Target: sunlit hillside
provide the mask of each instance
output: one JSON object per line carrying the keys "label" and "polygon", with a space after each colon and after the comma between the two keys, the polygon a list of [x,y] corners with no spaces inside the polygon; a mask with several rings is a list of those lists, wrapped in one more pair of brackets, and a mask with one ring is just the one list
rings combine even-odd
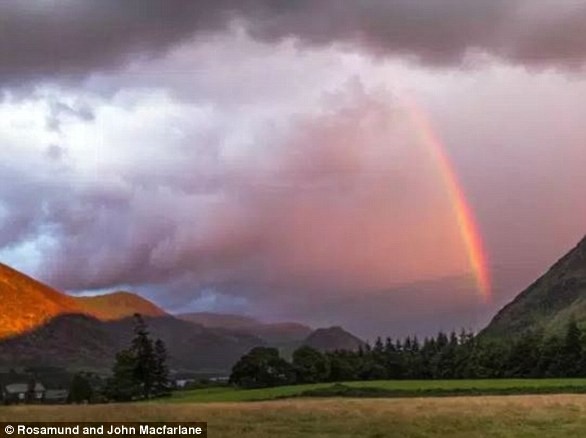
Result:
{"label": "sunlit hillside", "polygon": [[76,297],[75,300],[85,313],[89,314],[98,319],[105,321],[119,320],[133,315],[134,313],[138,313],[144,316],[156,317],[167,316],[166,312],[151,302],[135,294],[121,291],[110,294],[91,297]]}
{"label": "sunlit hillside", "polygon": [[58,316],[72,314],[80,314],[87,315],[102,321],[111,321],[120,320],[131,316],[136,313],[152,317],[158,317],[168,315],[165,311],[149,301],[131,293],[125,292],[120,292],[94,297],[73,297],[60,292],[29,277],[7,266],[0,264],[0,339],[16,336],[33,330],[48,322]]}
{"label": "sunlit hillside", "polygon": [[74,299],[58,292],[23,274],[4,265],[0,264],[0,339],[17,335],[35,328],[59,315],[83,312]]}

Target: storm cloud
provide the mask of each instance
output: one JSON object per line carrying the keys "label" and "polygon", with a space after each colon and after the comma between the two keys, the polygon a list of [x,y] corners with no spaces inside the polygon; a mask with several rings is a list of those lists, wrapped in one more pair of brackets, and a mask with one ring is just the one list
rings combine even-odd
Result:
{"label": "storm cloud", "polygon": [[204,39],[236,23],[244,27],[252,36],[267,41],[278,41],[290,37],[306,44],[324,46],[339,44],[367,51],[376,56],[397,56],[417,60],[427,64],[448,65],[460,64],[470,56],[485,54],[512,62],[532,65],[576,67],[583,64],[586,54],[586,45],[583,34],[586,23],[586,5],[572,0],[439,0],[435,1],[403,0],[366,0],[358,2],[339,0],[308,1],[230,0],[199,1],[183,0],[63,0],[65,1],[5,2],[0,3],[0,81],[4,84],[20,85],[42,79],[78,79],[97,71],[110,71],[133,61],[161,55],[173,47],[195,38]]}

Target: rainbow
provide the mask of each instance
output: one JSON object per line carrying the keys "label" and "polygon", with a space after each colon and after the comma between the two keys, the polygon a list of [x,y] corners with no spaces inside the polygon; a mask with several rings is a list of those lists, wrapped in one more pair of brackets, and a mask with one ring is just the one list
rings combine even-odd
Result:
{"label": "rainbow", "polygon": [[453,207],[460,233],[464,243],[471,268],[474,274],[479,294],[485,303],[490,301],[492,289],[486,254],[483,241],[479,232],[473,212],[468,202],[457,175],[443,144],[425,113],[412,99],[402,98],[410,119],[422,142],[428,148],[437,164]]}

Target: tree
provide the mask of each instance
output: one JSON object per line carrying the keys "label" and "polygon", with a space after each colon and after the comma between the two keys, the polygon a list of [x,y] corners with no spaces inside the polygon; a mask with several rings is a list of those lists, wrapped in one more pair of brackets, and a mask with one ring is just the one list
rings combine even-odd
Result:
{"label": "tree", "polygon": [[360,364],[360,367],[358,371],[358,378],[361,380],[382,380],[387,378],[387,371],[383,365],[378,363],[371,357],[364,357]]}
{"label": "tree", "polygon": [[528,333],[523,335],[513,343],[510,353],[508,357],[508,362],[505,366],[506,368],[505,377],[516,377],[521,378],[534,377],[538,374],[537,367],[539,360],[540,348],[540,337],[533,333]]}
{"label": "tree", "polygon": [[76,373],[71,382],[69,390],[68,403],[79,403],[90,402],[93,398],[94,393],[93,389],[89,380],[85,375],[81,373]]}
{"label": "tree", "polygon": [[384,356],[385,357],[384,364],[385,368],[387,372],[387,378],[394,379],[401,379],[403,376],[403,366],[402,345],[398,340],[394,344],[391,338],[387,338],[385,345]]}
{"label": "tree", "polygon": [[537,362],[537,373],[539,377],[559,377],[561,374],[561,369],[564,365],[560,363],[563,347],[563,342],[556,336],[549,336],[541,341],[538,364]]}
{"label": "tree", "polygon": [[561,373],[563,377],[577,377],[581,374],[582,358],[582,334],[575,320],[571,319],[567,326],[564,342],[561,353],[562,353],[561,364]]}
{"label": "tree", "polygon": [[167,365],[168,355],[166,347],[163,341],[159,339],[156,340],[154,348],[154,358],[153,381],[153,388],[155,396],[167,396],[170,392],[170,387],[169,370]]}
{"label": "tree", "polygon": [[425,373],[423,365],[420,342],[417,337],[407,337],[403,347],[403,378],[418,379],[423,377]]}
{"label": "tree", "polygon": [[361,359],[359,353],[351,351],[335,351],[337,352],[326,353],[329,360],[330,368],[330,375],[328,380],[336,382],[356,380],[358,377],[358,365]]}
{"label": "tree", "polygon": [[122,350],[117,354],[115,363],[113,367],[113,376],[107,381],[106,394],[109,399],[122,402],[127,401],[131,401],[139,396],[141,392],[140,383],[137,379],[135,371],[136,365],[136,358],[131,350]]}
{"label": "tree", "polygon": [[256,347],[243,357],[234,365],[230,378],[230,383],[246,388],[257,388],[270,387],[294,383],[294,372],[291,365],[286,361],[280,357],[278,350],[274,348],[260,347]]}
{"label": "tree", "polygon": [[135,335],[129,348],[118,353],[113,370],[113,376],[108,382],[106,391],[109,398],[119,401],[128,401],[139,398],[149,399],[154,396],[166,395],[169,391],[169,384],[166,347],[163,342],[159,340],[155,343],[151,340],[146,324],[140,315],[136,314],[134,318],[135,325],[134,330]]}
{"label": "tree", "polygon": [[139,382],[142,389],[142,394],[143,398],[148,399],[153,395],[154,379],[154,375],[156,364],[154,346],[149,334],[148,329],[141,315],[134,314],[135,324],[134,331],[135,336],[132,342],[131,351],[135,358],[135,366],[134,371],[135,379]]}
{"label": "tree", "polygon": [[327,357],[319,351],[309,346],[303,346],[294,351],[293,356],[292,364],[295,371],[297,383],[312,383],[323,382],[328,379],[330,372],[330,365]]}

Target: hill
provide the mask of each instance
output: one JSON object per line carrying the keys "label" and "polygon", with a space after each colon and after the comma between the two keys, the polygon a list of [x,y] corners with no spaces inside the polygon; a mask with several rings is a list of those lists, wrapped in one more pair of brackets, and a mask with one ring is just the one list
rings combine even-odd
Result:
{"label": "hill", "polygon": [[251,317],[241,315],[212,313],[206,312],[197,312],[193,313],[189,313],[177,315],[178,318],[183,320],[201,325],[210,328],[235,329],[239,329],[253,327],[262,324],[261,322]]}
{"label": "hill", "polygon": [[11,337],[33,329],[60,315],[78,313],[82,312],[75,300],[7,266],[0,264],[0,339]]}
{"label": "hill", "polygon": [[586,236],[579,244],[550,268],[545,274],[508,304],[496,315],[480,336],[489,337],[495,336],[504,337],[517,336],[532,331],[542,331],[546,334],[553,334],[561,331],[570,319],[574,318],[583,329],[586,325]]}
{"label": "hill", "polygon": [[264,340],[269,344],[280,345],[294,344],[302,341],[313,332],[311,328],[303,324],[292,322],[284,322],[282,323],[262,324],[249,331],[249,334],[256,336]]}
{"label": "hill", "polygon": [[249,335],[260,338],[268,344],[281,347],[291,344],[300,343],[312,332],[311,328],[302,324],[293,322],[273,323],[264,323],[247,316],[226,314],[206,313],[192,313],[188,314],[177,315],[180,319],[201,325],[208,328],[220,329],[225,331]]}
{"label": "hill", "polygon": [[16,336],[35,329],[41,326],[57,316],[79,314],[91,316],[102,321],[113,321],[123,319],[138,313],[145,316],[157,317],[168,316],[166,312],[151,302],[135,294],[127,292],[119,292],[91,297],[73,297],[62,293],[28,276],[5,265],[0,264],[0,339]]}
{"label": "hill", "polygon": [[168,314],[158,306],[134,293],[119,291],[112,293],[103,295],[87,297],[76,297],[74,298],[83,313],[90,315],[102,321],[112,321],[126,318],[138,313],[144,316],[157,317],[169,316]]}
{"label": "hill", "polygon": [[364,345],[364,342],[355,336],[340,327],[332,327],[328,328],[317,329],[306,338],[303,344],[321,351],[350,350],[357,350]]}
{"label": "hill", "polygon": [[[102,371],[110,369],[114,361],[115,354],[123,348],[127,348],[133,335],[133,322],[132,318],[115,321],[101,321],[86,315],[61,315],[32,331],[0,342],[0,366],[7,367],[40,365],[66,368]],[[194,371],[227,372],[240,357],[255,346],[262,345],[262,341],[257,338],[246,336],[230,336],[167,316],[167,317],[144,318],[153,337],[162,339],[166,344],[169,352],[171,367],[176,370]]]}
{"label": "hill", "polygon": [[357,350],[365,342],[340,327],[321,328],[314,330],[303,324],[293,322],[273,323],[263,323],[253,318],[247,316],[209,313],[191,313],[189,314],[177,315],[180,319],[201,325],[205,327],[220,330],[227,334],[246,334],[260,339],[270,346],[279,348],[284,356],[288,358],[292,355],[293,351],[303,345],[307,345],[322,351],[347,350]]}

